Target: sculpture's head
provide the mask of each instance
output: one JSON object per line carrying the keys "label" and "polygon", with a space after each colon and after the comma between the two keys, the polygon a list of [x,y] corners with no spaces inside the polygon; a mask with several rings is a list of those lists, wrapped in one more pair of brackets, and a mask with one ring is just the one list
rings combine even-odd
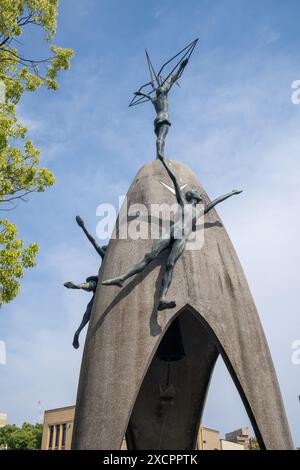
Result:
{"label": "sculpture's head", "polygon": [[202,197],[199,193],[195,188],[192,188],[185,193],[185,197],[188,203],[195,203],[197,204],[201,202],[202,201]]}
{"label": "sculpture's head", "polygon": [[170,84],[172,80],[172,76],[170,76],[166,79],[164,79],[164,77],[160,75],[159,75],[158,79],[160,83],[160,87],[159,85],[156,89],[156,96],[158,96],[163,93],[166,89],[167,85],[169,85]]}

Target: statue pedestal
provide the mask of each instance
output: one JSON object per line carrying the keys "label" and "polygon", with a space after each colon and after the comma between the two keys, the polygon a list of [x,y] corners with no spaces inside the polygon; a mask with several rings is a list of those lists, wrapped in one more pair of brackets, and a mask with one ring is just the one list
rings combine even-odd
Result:
{"label": "statue pedestal", "polygon": [[[126,430],[129,449],[194,449],[207,391],[216,359],[221,354],[238,389],[262,448],[273,449],[294,449],[272,360],[257,312],[239,261],[225,229],[216,211],[212,210],[205,217],[204,245],[201,250],[185,251],[176,264],[168,298],[176,301],[177,305],[174,309],[156,312],[158,289],[164,269],[165,253],[147,267],[143,272],[128,280],[122,289],[101,285],[101,281],[121,274],[146,254],[152,244],[152,240],[111,239],[101,270],[83,356],[77,399],[73,438],[73,449],[119,449]],[[176,197],[160,183],[172,184],[160,161],[156,160],[144,165],[135,178],[128,192],[128,206],[142,203],[150,209],[150,204],[174,204]],[[203,189],[191,170],[178,162],[171,162],[177,178],[189,187],[196,187],[201,193]],[[164,335],[176,317],[178,321],[173,339]]]}

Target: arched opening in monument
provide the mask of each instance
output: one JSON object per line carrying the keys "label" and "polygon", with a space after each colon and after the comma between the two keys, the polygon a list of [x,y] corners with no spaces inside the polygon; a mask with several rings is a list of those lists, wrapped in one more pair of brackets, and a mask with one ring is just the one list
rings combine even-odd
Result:
{"label": "arched opening in monument", "polygon": [[[251,422],[241,399],[238,391],[220,354],[214,368],[201,420],[201,426],[211,429],[219,431],[219,439],[225,439],[226,434],[242,428],[248,428],[250,436],[254,436],[254,433]],[[206,448],[206,443],[201,442],[202,435],[198,435],[199,446]],[[204,435],[206,434],[204,430]]]}
{"label": "arched opening in monument", "polygon": [[231,376],[239,392],[261,447],[264,447],[251,412],[250,408],[232,369],[216,337],[204,320],[191,307],[187,306],[175,316],[162,338],[158,346],[141,386],[131,414],[126,434],[127,447],[129,450],[148,449],[190,450],[195,449],[199,427],[211,378],[217,358],[221,353]]}

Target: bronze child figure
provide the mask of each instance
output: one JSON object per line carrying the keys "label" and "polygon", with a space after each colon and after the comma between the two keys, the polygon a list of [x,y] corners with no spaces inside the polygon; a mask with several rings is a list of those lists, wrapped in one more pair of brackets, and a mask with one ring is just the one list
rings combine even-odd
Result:
{"label": "bronze child figure", "polygon": [[[168,249],[169,251],[161,286],[159,299],[158,310],[162,310],[176,307],[176,302],[172,300],[170,301],[165,298],[171,282],[175,265],[185,248],[188,239],[192,232],[196,230],[197,219],[210,211],[213,207],[234,195],[240,194],[242,191],[238,190],[234,190],[229,193],[219,197],[206,205],[196,206],[203,200],[197,190],[193,189],[188,190],[184,195],[182,191],[175,175],[163,158],[160,158],[174,185],[176,197],[179,206],[178,211],[180,211],[179,217],[175,217],[175,223],[171,225],[169,233],[162,234],[162,237],[154,242],[150,251],[139,261],[125,273],[115,278],[106,280],[101,283],[104,285],[113,285],[122,287],[125,280],[142,271],[146,266],[160,255],[164,250]],[[189,210],[185,210],[187,205]]]}
{"label": "bronze child figure", "polygon": [[[89,322],[91,314],[94,298],[96,291],[98,280],[98,276],[89,276],[84,283],[76,284],[71,281],[65,283],[64,286],[70,289],[80,289],[84,290],[88,292],[93,292],[93,296],[87,306],[86,310],[84,314],[81,322],[78,328],[75,333],[73,341],[73,347],[78,350],[79,346],[79,337],[80,333],[87,323]],[[92,236],[87,230],[83,221],[80,216],[76,216],[76,221],[78,225],[79,225],[102,259],[102,261],[105,255],[106,246],[100,247]]]}
{"label": "bronze child figure", "polygon": [[[142,96],[149,99],[154,106],[157,115],[154,121],[154,130],[157,137],[156,142],[156,148],[157,158],[165,158],[164,152],[165,144],[165,140],[168,132],[171,125],[169,118],[169,113],[168,94],[171,88],[181,75],[188,62],[188,59],[186,59],[181,62],[177,72],[164,81],[159,87],[155,89],[156,96],[154,97],[146,93],[140,92],[142,91],[135,92],[135,96]],[[153,88],[154,88],[153,82],[152,84]]]}
{"label": "bronze child figure", "polygon": [[[134,97],[128,106],[134,106],[151,100],[156,112],[156,117],[154,121],[154,129],[156,136],[156,152],[157,158],[165,158],[164,152],[165,140],[171,124],[169,116],[169,111],[168,94],[170,90],[175,83],[179,85],[178,81],[182,74],[198,42],[197,38],[165,62],[160,68],[158,72],[156,72],[147,50],[145,51],[150,75],[150,82],[142,85],[138,91],[134,93]],[[153,89],[147,93],[141,90],[150,87]],[[166,73],[166,79],[161,75]]]}

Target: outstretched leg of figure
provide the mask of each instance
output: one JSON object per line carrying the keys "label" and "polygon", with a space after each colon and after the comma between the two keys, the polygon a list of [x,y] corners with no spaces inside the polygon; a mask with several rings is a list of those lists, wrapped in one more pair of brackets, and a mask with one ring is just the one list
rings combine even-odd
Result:
{"label": "outstretched leg of figure", "polygon": [[86,282],[78,284],[76,284],[71,281],[64,283],[64,286],[71,289],[81,289],[89,292],[93,290],[94,288],[94,282],[93,284],[90,282]]}
{"label": "outstretched leg of figure", "polygon": [[167,260],[165,273],[164,274],[161,287],[160,298],[158,306],[158,310],[162,310],[170,308],[174,308],[176,305],[175,301],[166,301],[166,295],[172,280],[174,268],[177,261],[185,249],[186,241],[185,239],[176,239],[173,243],[170,253]]}
{"label": "outstretched leg of figure", "polygon": [[67,281],[69,282],[64,283],[64,286],[69,289],[80,289],[79,285],[76,284],[71,281]]}
{"label": "outstretched leg of figure", "polygon": [[169,130],[170,125],[165,123],[159,126],[156,133],[157,135],[156,146],[157,158],[161,157],[164,158],[165,158],[164,151],[165,145],[165,141],[167,134]]}
{"label": "outstretched leg of figure", "polygon": [[89,303],[88,304],[79,327],[78,328],[75,333],[73,341],[73,347],[76,349],[80,348],[79,347],[79,337],[80,333],[87,323],[89,322],[91,314],[94,298],[94,294],[93,296]]}
{"label": "outstretched leg of figure", "polygon": [[127,272],[122,275],[115,278],[106,280],[101,283],[104,285],[115,285],[119,287],[122,287],[125,280],[140,272],[151,262],[156,258],[157,258],[160,253],[170,246],[170,242],[171,242],[170,238],[161,238],[154,243],[150,252],[146,253],[143,259],[138,262]]}

